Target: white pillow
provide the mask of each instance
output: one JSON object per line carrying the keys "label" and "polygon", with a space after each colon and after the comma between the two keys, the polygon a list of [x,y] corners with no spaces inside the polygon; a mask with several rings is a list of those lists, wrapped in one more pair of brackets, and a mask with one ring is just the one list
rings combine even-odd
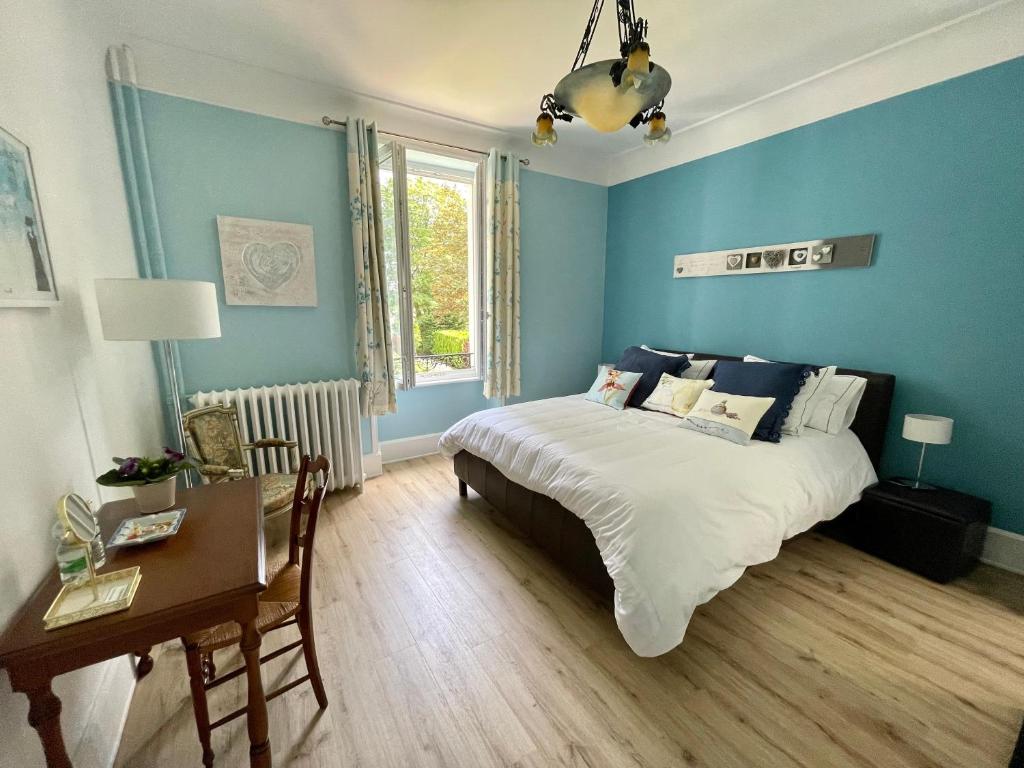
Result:
{"label": "white pillow", "polygon": [[710,360],[693,360],[693,353],[676,353],[659,350],[651,348],[645,345],[641,345],[642,349],[664,356],[677,357],[685,355],[690,361],[690,366],[680,373],[680,377],[686,379],[706,380],[711,374],[714,367],[718,360],[714,359]]}
{"label": "white pillow", "polygon": [[680,373],[681,378],[704,380],[708,378],[712,373],[714,367],[718,361],[717,359],[703,360],[695,360],[690,358],[690,366]]}
{"label": "white pillow", "polygon": [[742,396],[709,390],[704,390],[691,410],[682,420],[682,427],[725,439],[741,445],[748,444],[753,433],[762,417],[776,400],[771,397],[760,397]]}
{"label": "white pillow", "polygon": [[807,427],[834,435],[851,426],[854,420],[867,383],[866,379],[857,376],[836,374],[823,387],[823,391],[807,423]]}
{"label": "white pillow", "polygon": [[714,380],[693,380],[676,377],[663,373],[654,391],[644,402],[641,407],[648,410],[658,411],[679,417],[685,416],[691,409],[703,391],[714,385]]}
{"label": "white pillow", "polygon": [[641,345],[641,348],[647,351],[653,352],[660,355],[672,357],[686,356],[689,360],[693,358],[693,353],[679,353],[660,350],[652,348],[646,345]]}
{"label": "white pillow", "polygon": [[[806,380],[791,404],[790,410],[781,429],[781,433],[800,436],[808,425],[817,405],[823,401],[826,385],[836,373],[837,367],[833,365],[820,368],[817,372],[813,372]],[[747,362],[767,363],[772,362],[752,355],[747,355],[742,359]]]}

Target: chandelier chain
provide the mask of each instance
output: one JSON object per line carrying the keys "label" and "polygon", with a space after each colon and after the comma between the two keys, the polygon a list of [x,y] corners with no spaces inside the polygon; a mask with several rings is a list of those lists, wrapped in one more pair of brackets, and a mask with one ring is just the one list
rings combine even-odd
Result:
{"label": "chandelier chain", "polygon": [[647,32],[647,23],[645,19],[636,16],[633,0],[617,0],[617,13],[618,33],[620,45],[620,55],[624,57],[628,55],[630,48],[635,44],[643,41]]}
{"label": "chandelier chain", "polygon": [[593,8],[583,33],[581,43],[572,66],[571,71],[575,71],[583,65],[596,29],[599,18],[603,9],[604,0],[595,0]]}

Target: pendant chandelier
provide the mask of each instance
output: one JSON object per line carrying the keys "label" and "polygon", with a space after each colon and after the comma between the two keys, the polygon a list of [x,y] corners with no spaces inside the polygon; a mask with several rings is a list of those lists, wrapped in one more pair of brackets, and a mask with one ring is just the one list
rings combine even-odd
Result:
{"label": "pendant chandelier", "polygon": [[636,16],[632,0],[615,0],[619,40],[619,58],[599,61],[589,64],[584,64],[605,0],[595,0],[578,52],[570,72],[559,81],[553,92],[542,97],[535,130],[532,136],[533,143],[539,146],[551,146],[559,140],[553,124],[556,119],[570,122],[577,116],[602,133],[616,131],[628,124],[635,129],[642,124],[649,126],[643,141],[650,145],[667,142],[671,136],[662,107],[671,86],[671,78],[668,72],[650,60],[650,47],[646,41],[647,21]]}

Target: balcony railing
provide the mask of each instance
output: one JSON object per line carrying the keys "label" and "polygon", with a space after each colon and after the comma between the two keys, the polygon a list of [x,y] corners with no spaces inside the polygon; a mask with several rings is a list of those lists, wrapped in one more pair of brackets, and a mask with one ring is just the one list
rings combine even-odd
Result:
{"label": "balcony railing", "polygon": [[429,355],[416,355],[414,359],[417,372],[428,374],[439,373],[448,371],[472,369],[474,353],[470,352],[464,353],[453,353]]}

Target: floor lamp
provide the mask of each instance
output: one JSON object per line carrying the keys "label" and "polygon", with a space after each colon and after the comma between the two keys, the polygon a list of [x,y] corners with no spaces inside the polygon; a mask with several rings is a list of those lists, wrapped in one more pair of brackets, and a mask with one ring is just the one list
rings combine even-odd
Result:
{"label": "floor lamp", "polygon": [[[95,284],[104,338],[108,340],[161,342],[170,384],[179,449],[185,454],[186,446],[182,418],[180,385],[173,357],[171,341],[221,337],[216,285],[209,282],[161,279],[127,279],[96,279]],[[187,485],[191,488],[191,475],[185,472]]]}

